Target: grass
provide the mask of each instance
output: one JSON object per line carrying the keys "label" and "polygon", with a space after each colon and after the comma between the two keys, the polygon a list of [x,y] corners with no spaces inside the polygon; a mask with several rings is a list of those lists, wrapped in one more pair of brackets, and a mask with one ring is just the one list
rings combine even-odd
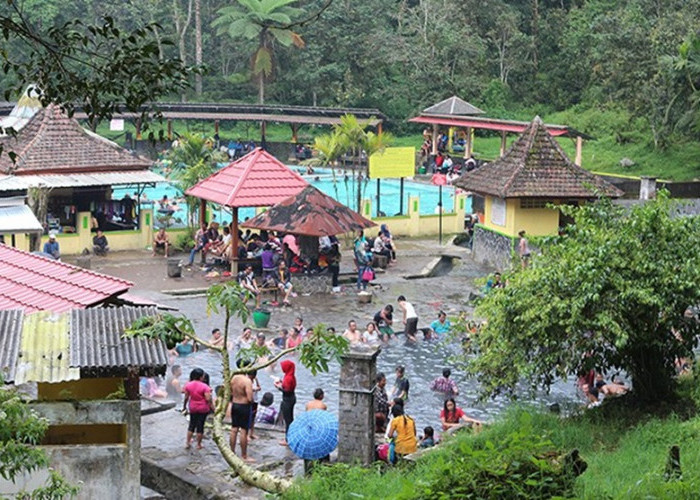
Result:
{"label": "grass", "polygon": [[[511,409],[502,418],[479,435],[462,434],[454,437],[439,449],[422,458],[414,467],[384,467],[376,465],[370,468],[351,467],[343,464],[331,467],[308,480],[298,480],[295,488],[286,494],[284,498],[305,499],[358,499],[467,498],[464,491],[457,496],[453,483],[449,491],[437,491],[434,486],[445,473],[455,467],[464,457],[478,453],[480,463],[488,462],[492,447],[485,442],[495,443],[497,448],[506,442],[512,447],[522,447],[530,443],[546,443],[563,454],[577,448],[588,465],[587,471],[577,478],[569,494],[574,498],[588,499],[649,498],[700,499],[700,419],[690,398],[686,397],[683,405],[670,408],[660,406],[653,414],[629,407],[623,397],[590,411],[564,419],[550,413],[544,413],[521,407]],[[679,444],[681,452],[682,480],[668,482],[663,479],[669,448]],[[697,396],[696,383],[690,380],[683,383],[692,385]],[[465,482],[471,481],[465,473]]]}
{"label": "grass", "polygon": [[[700,179],[700,142],[677,142],[665,150],[657,150],[647,144],[648,139],[641,134],[630,134],[626,142],[621,142],[612,135],[600,134],[596,140],[586,141],[583,147],[582,163],[584,167],[594,172],[632,176],[648,175],[667,180],[680,181]],[[256,122],[221,122],[220,135],[226,140],[233,137],[260,142],[260,128]],[[500,149],[500,136],[476,136],[474,143],[475,157],[489,161],[498,157]],[[214,135],[213,122],[177,121],[173,122],[173,130],[179,133],[187,131]],[[282,142],[291,141],[291,129],[288,125],[270,123],[267,127],[267,140],[271,142]],[[420,133],[406,136],[396,137],[392,145],[398,147],[414,147],[419,150],[423,140]],[[300,131],[298,138],[300,142],[311,143],[314,137],[328,131],[328,127],[303,126]],[[108,122],[100,123],[97,131],[100,135],[119,142],[123,140],[125,131],[110,131]],[[572,160],[575,155],[575,141],[569,138],[559,138],[559,143]],[[545,117],[545,121],[556,123],[566,123],[571,114],[559,114]],[[167,127],[165,123],[153,122],[150,129],[157,137],[160,130],[166,135]],[[622,167],[619,162],[624,158],[628,158],[635,163],[630,167]],[[135,133],[133,125],[127,122],[125,126],[125,130]],[[511,133],[508,137],[509,146],[517,136]]]}

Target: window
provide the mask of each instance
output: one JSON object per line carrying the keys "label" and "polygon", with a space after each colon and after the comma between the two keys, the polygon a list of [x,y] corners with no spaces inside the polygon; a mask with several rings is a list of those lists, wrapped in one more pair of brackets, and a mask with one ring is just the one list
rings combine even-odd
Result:
{"label": "window", "polygon": [[548,204],[553,203],[555,201],[546,199],[526,198],[520,198],[520,209],[539,209],[546,208]]}

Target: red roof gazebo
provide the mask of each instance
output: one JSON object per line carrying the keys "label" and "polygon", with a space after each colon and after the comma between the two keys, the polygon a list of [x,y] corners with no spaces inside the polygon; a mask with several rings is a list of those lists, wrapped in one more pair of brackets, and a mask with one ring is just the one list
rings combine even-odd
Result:
{"label": "red roof gazebo", "polygon": [[232,208],[232,239],[235,256],[238,248],[238,207],[266,207],[274,205],[302,191],[308,184],[300,175],[293,171],[269,153],[261,148],[257,148],[248,154],[218,171],[186,191],[185,194]]}

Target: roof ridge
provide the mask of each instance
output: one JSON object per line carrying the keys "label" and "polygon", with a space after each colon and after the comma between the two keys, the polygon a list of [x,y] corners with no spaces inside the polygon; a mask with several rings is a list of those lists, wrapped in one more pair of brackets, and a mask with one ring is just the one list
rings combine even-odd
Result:
{"label": "roof ridge", "polygon": [[[533,145],[536,133],[540,128],[541,120],[538,121],[539,116],[536,116],[530,125],[511,146],[508,153],[512,151],[514,155],[516,145],[523,143],[526,145],[525,150],[526,158]],[[525,167],[527,161],[523,161],[522,164],[517,165],[510,177],[504,183],[502,192],[503,194],[507,193],[509,189],[517,177]],[[549,133],[545,128],[545,132],[549,135]],[[506,158],[506,154],[501,158]]]}
{"label": "roof ridge", "polygon": [[228,201],[235,199],[238,193],[241,189],[244,181],[247,175],[255,164],[263,151],[265,151],[260,147],[256,147],[252,152],[245,156],[238,161],[247,160],[247,164],[244,169],[241,173],[239,178],[240,180],[235,187],[231,192],[228,197]]}

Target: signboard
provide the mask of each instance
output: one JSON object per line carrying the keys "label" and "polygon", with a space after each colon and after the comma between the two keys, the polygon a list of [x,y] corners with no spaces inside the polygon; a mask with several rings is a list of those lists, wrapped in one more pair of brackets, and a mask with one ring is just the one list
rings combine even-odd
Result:
{"label": "signboard", "polygon": [[506,203],[505,199],[497,198],[492,198],[491,213],[491,222],[495,225],[502,226],[506,226]]}
{"label": "signboard", "polygon": [[381,153],[374,154],[370,157],[369,164],[369,177],[373,179],[389,178],[412,177],[415,172],[415,147],[395,147],[393,148],[387,148]]}
{"label": "signboard", "polygon": [[124,129],[124,120],[122,119],[112,119],[110,122],[110,131],[123,131]]}

